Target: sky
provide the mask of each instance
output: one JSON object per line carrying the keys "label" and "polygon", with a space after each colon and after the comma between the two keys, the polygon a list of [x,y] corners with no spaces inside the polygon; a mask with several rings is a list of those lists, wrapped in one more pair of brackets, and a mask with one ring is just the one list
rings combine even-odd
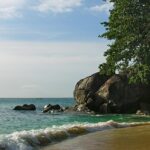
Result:
{"label": "sky", "polygon": [[104,2],[103,0],[7,0],[3,1],[1,0],[0,3],[0,97],[13,97],[18,98],[25,97],[25,98],[32,97],[73,97],[73,91],[77,81],[98,71],[99,64],[105,61],[103,54],[106,51],[109,41],[98,37],[98,35],[104,33],[105,31],[104,27],[100,23],[108,20],[109,14],[109,10],[114,6],[108,1]]}

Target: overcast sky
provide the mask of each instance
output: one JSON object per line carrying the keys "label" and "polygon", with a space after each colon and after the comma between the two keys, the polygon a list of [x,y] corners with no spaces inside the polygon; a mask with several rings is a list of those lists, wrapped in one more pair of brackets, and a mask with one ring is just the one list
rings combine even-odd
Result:
{"label": "overcast sky", "polygon": [[104,28],[100,24],[100,22],[106,21],[109,15],[109,11],[112,7],[111,3],[100,0],[26,0],[6,0],[4,1],[0,1],[0,97],[72,97],[75,84],[78,80],[98,71],[98,65],[105,61],[103,53],[107,48],[108,41],[98,38],[98,35],[104,32]]}

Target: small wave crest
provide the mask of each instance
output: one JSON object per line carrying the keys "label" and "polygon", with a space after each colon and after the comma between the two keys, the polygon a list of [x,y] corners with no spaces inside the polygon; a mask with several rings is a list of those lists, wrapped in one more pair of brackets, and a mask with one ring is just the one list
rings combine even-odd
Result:
{"label": "small wave crest", "polygon": [[144,123],[119,123],[112,121],[107,121],[109,122],[90,123],[77,123],[68,125],[58,126],[52,126],[54,127],[44,129],[27,131],[15,132],[11,134],[7,135],[1,135],[0,138],[0,150],[33,150],[38,149],[39,146],[43,146],[47,145],[51,143],[58,142],[68,138],[73,137],[84,134],[92,132],[106,130],[116,128],[121,128],[137,126],[144,125],[150,125],[150,122]]}

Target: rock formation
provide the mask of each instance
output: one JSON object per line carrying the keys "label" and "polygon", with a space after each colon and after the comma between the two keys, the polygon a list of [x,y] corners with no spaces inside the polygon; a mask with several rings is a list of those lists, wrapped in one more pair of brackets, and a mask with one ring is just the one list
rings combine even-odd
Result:
{"label": "rock formation", "polygon": [[58,112],[62,112],[63,110],[63,108],[59,105],[58,104],[54,105],[49,104],[45,106],[44,107],[43,113],[50,112],[54,112],[54,111]]}
{"label": "rock formation", "polygon": [[34,104],[31,104],[27,105],[29,104],[25,104],[21,106],[19,105],[14,108],[14,110],[32,110],[32,111],[36,110],[36,108]]}
{"label": "rock formation", "polygon": [[93,111],[97,113],[135,113],[139,110],[145,113],[149,113],[150,111],[150,85],[142,84],[129,84],[127,75],[118,75],[116,74],[112,76],[101,75],[98,73],[96,73],[92,75],[81,80],[76,84],[74,92],[74,97],[76,101],[76,104],[75,109],[78,111]]}

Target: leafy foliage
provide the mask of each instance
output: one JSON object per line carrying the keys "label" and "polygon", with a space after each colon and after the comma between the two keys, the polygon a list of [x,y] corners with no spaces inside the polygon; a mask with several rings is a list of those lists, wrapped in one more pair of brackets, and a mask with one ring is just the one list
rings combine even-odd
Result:
{"label": "leafy foliage", "polygon": [[109,0],[114,3],[114,7],[110,12],[109,22],[104,22],[102,23],[107,31],[99,37],[103,37],[109,39],[107,40],[112,40],[112,42],[109,46],[109,48],[104,54],[105,57],[106,55],[106,63],[100,64],[99,69],[100,67],[100,73],[103,74],[109,74],[109,75],[113,74],[117,71],[118,72],[128,73],[128,74],[130,78],[130,82],[139,83],[149,83],[150,81],[150,0]]}

